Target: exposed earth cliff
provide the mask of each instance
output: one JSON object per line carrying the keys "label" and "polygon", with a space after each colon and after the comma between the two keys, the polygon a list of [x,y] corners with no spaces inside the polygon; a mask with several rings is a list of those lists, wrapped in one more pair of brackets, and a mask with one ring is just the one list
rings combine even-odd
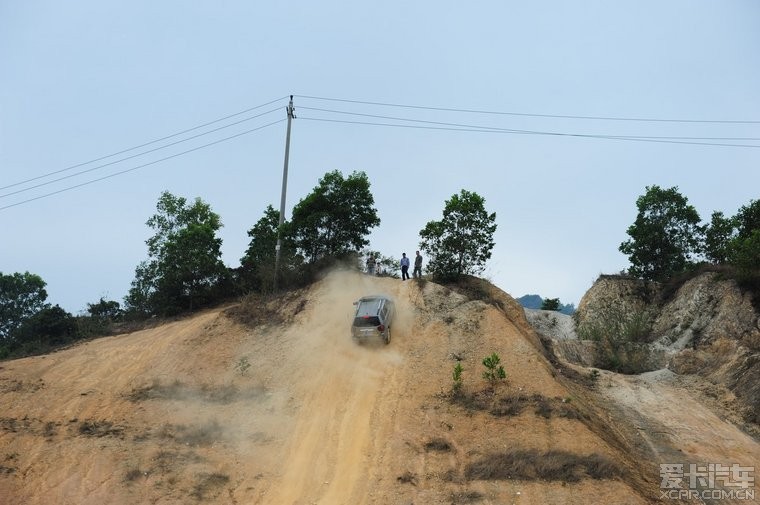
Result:
{"label": "exposed earth cliff", "polygon": [[[679,461],[748,463],[760,453],[760,444],[719,416],[671,372],[647,374],[634,380],[606,371],[595,378],[589,369],[566,365],[545,347],[512,297],[475,278],[453,290],[430,282],[409,282],[338,271],[311,287],[266,302],[250,299],[225,309],[213,310],[151,329],[98,339],[48,355],[0,362],[0,503],[9,505],[88,504],[441,504],[652,503],[660,500],[660,464]],[[395,297],[399,311],[390,345],[354,345],[348,334],[353,300],[377,292]],[[508,378],[491,383],[483,378],[483,357],[499,354]],[[463,368],[461,389],[454,391],[452,372],[458,362]]]}

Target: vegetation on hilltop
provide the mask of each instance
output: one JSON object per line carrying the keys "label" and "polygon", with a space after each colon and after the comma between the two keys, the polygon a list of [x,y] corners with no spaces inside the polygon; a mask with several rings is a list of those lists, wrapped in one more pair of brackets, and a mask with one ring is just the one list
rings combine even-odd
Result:
{"label": "vegetation on hilltop", "polygon": [[[295,204],[291,220],[280,223],[280,213],[270,205],[248,232],[250,243],[237,268],[228,268],[221,260],[222,239],[218,235],[223,219],[200,197],[193,200],[164,191],[159,197],[155,213],[145,222],[154,234],[146,241],[148,258],[139,263],[123,307],[117,302],[102,297],[77,317],[46,302],[45,280],[30,272],[0,275],[0,359],[46,352],[74,341],[115,331],[115,326],[184,314],[242,295],[269,296],[276,285],[283,291],[311,284],[325,269],[336,267],[361,269],[359,259],[370,254],[381,261],[384,273],[393,275],[396,260],[369,249],[368,235],[380,222],[367,175],[356,171],[346,176],[336,170],[325,174],[311,192]],[[483,198],[473,192],[463,190],[447,201],[443,221],[431,221],[421,233],[423,247],[430,258],[427,269],[437,278],[455,280],[459,275],[482,271],[494,245],[495,215],[486,213]],[[276,245],[281,242],[278,276],[275,283]]]}

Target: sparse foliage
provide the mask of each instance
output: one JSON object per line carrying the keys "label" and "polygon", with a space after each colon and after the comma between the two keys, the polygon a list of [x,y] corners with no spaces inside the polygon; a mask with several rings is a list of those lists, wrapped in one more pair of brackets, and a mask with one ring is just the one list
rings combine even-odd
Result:
{"label": "sparse foliage", "polygon": [[484,198],[477,194],[463,189],[445,202],[442,221],[429,221],[420,232],[420,248],[426,252],[429,258],[427,269],[437,280],[455,280],[464,274],[477,274],[482,272],[494,246],[493,235],[497,227],[495,213],[487,214]]}
{"label": "sparse foliage", "polygon": [[251,365],[247,357],[241,357],[235,365],[235,369],[240,375],[245,376],[247,375]]}
{"label": "sparse foliage", "polygon": [[652,365],[651,360],[652,354],[648,343],[651,336],[652,321],[649,313],[643,311],[629,312],[615,305],[601,309],[592,319],[584,320],[576,328],[579,339],[596,341],[596,367],[623,373],[639,373],[651,370]]}

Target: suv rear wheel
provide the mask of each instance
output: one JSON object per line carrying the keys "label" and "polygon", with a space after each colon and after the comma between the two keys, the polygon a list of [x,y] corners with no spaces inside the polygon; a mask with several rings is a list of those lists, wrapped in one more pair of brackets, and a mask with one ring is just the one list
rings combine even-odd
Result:
{"label": "suv rear wheel", "polygon": [[384,338],[384,341],[386,345],[390,343],[391,339],[391,330],[390,325],[387,329],[386,334]]}

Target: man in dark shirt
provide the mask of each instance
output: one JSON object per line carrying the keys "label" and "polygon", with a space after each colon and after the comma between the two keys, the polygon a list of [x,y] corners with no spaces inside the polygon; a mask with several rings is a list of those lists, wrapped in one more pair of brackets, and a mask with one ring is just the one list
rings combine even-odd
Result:
{"label": "man in dark shirt", "polygon": [[413,277],[417,278],[421,278],[422,256],[421,256],[419,251],[416,251],[416,255],[414,264]]}

